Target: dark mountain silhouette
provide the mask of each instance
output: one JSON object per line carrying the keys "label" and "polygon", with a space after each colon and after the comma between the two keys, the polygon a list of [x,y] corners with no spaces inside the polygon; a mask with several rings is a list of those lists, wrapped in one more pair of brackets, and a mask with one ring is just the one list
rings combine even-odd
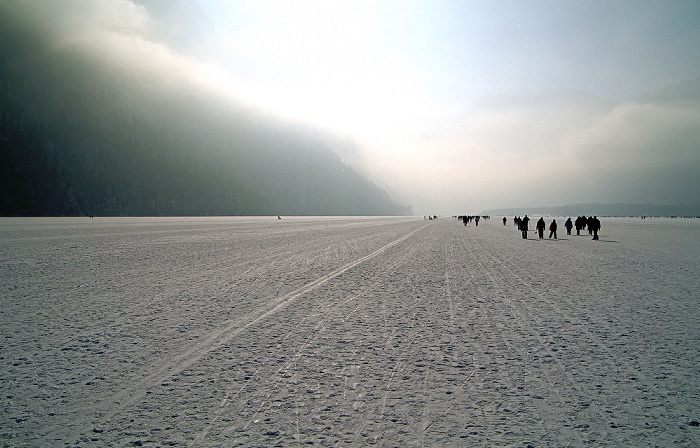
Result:
{"label": "dark mountain silhouette", "polygon": [[69,46],[56,46],[42,32],[0,8],[0,215],[50,216],[61,215],[391,215],[411,213],[409,208],[395,204],[387,193],[344,164],[313,131],[272,118],[256,110],[213,96],[208,90],[184,87],[176,80],[151,75],[148,67],[111,64]]}

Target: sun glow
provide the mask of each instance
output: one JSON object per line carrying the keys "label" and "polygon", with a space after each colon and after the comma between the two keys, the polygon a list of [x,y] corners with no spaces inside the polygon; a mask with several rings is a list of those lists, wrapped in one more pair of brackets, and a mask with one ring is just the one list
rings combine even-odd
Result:
{"label": "sun glow", "polygon": [[325,1],[305,1],[297,2],[265,1],[251,3],[239,2],[227,13],[244,15],[248,20],[225,31],[225,40],[238,58],[232,64],[231,90],[239,90],[238,77],[257,80],[259,87],[247,86],[245,93],[251,100],[276,114],[322,126],[330,130],[374,139],[415,126],[416,111],[425,110],[428,106],[418,93],[422,90],[419,86],[424,79],[419,70],[406,71],[400,59],[406,56],[376,43],[394,41],[399,30],[384,21],[389,3]]}

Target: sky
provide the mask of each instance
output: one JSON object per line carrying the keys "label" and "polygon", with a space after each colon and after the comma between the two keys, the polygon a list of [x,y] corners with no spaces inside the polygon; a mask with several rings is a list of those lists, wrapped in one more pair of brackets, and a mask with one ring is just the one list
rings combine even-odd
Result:
{"label": "sky", "polygon": [[[514,206],[571,204],[591,202],[700,203],[700,124],[696,78],[700,75],[700,3],[692,1],[314,1],[198,1],[224,42],[224,57],[233,74],[257,85],[265,93],[263,102],[275,112],[320,126],[352,143],[345,154],[352,164],[420,212],[452,212]],[[691,81],[692,104],[670,105],[660,97],[655,104],[637,101],[669,85]]]}
{"label": "sky", "polygon": [[342,159],[419,214],[462,214],[503,207],[550,206],[596,202],[670,204],[700,203],[700,1],[661,0],[471,1],[215,0],[65,0],[50,3],[28,0],[16,4],[28,19],[56,32],[56,46],[70,46],[112,63],[128,64],[172,87],[187,84],[210,90],[217,99],[250,105],[276,118],[314,129]]}

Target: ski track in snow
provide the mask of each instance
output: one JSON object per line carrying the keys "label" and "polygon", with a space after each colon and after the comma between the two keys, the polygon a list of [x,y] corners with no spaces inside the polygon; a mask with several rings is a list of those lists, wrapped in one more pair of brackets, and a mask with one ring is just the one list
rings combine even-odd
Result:
{"label": "ski track in snow", "polygon": [[685,219],[604,219],[600,242],[585,235],[561,235],[559,240],[521,239],[515,228],[496,219],[466,226],[451,217],[430,221],[412,218],[314,218],[22,219],[0,218],[0,329],[0,447],[61,446],[379,446],[383,447],[464,446],[700,446],[700,375],[698,291],[700,287],[700,221]]}

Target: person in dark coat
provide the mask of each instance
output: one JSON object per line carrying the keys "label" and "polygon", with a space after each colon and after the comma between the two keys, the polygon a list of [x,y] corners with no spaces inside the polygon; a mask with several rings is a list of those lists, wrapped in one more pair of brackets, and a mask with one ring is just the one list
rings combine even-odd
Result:
{"label": "person in dark coat", "polygon": [[599,240],[599,238],[598,233],[601,227],[601,225],[600,220],[596,217],[598,216],[594,216],[589,224],[589,229],[593,234],[593,240]]}
{"label": "person in dark coat", "polygon": [[557,240],[557,235],[556,230],[557,232],[557,226],[556,219],[553,219],[553,220],[549,227],[550,232],[549,237],[550,238],[552,238],[553,235],[555,240],[556,238]]}
{"label": "person in dark coat", "polygon": [[586,228],[587,223],[587,219],[585,215],[581,216],[579,216],[576,221],[576,225],[577,235],[580,235],[580,231]]}
{"label": "person in dark coat", "polygon": [[543,239],[543,236],[546,225],[544,220],[541,216],[540,218],[536,224],[536,231],[537,229],[539,239]]}
{"label": "person in dark coat", "polygon": [[503,225],[505,226],[507,222],[507,218],[505,217],[503,217]]}
{"label": "person in dark coat", "polygon": [[567,232],[567,235],[571,235],[571,231],[573,226],[571,218],[569,217],[565,223],[565,227]]}
{"label": "person in dark coat", "polygon": [[522,233],[522,237],[527,240],[527,234],[529,227],[529,218],[526,214],[525,216],[521,221],[521,225],[520,229]]}

